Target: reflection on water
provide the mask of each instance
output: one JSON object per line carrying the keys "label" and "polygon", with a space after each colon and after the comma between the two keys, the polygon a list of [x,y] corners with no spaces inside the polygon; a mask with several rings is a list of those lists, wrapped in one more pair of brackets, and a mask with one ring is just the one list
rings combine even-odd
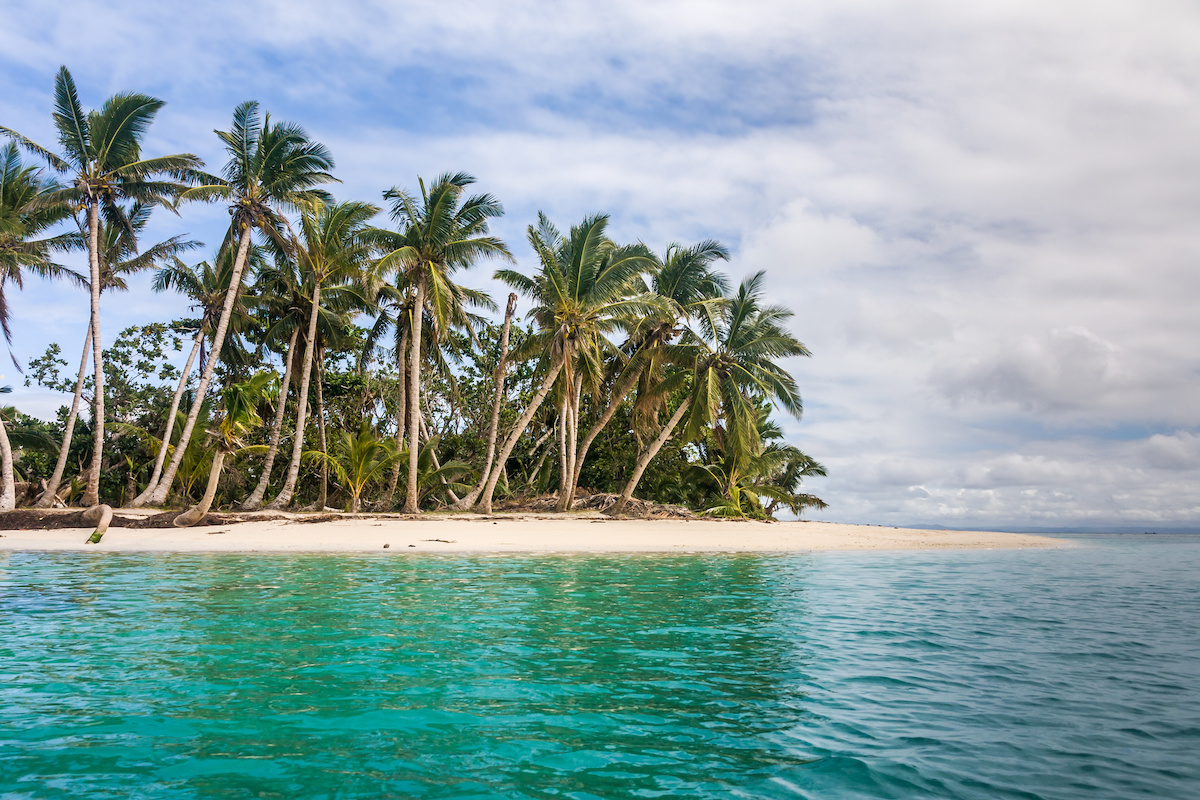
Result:
{"label": "reflection on water", "polygon": [[139,797],[1088,797],[1185,796],[1200,783],[1190,755],[1200,746],[1199,618],[1195,588],[1200,547],[1186,542],[1150,548],[1121,543],[1070,551],[793,556],[415,557],[10,554],[0,562],[0,794],[6,797],[128,797],[134,785]]}

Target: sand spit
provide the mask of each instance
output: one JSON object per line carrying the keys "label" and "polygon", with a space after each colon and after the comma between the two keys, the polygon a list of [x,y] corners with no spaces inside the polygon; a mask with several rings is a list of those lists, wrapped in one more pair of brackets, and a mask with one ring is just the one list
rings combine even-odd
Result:
{"label": "sand spit", "polygon": [[[91,529],[70,527],[45,530],[3,530],[0,534],[0,551],[39,550],[74,550],[94,552],[151,551],[155,552],[438,553],[581,553],[798,552],[844,550],[879,550],[1019,548],[1064,546],[1069,543],[1049,537],[1007,533],[925,530],[806,521],[769,523],[719,520],[615,519],[593,512],[564,515],[512,514],[425,514],[418,517],[371,514],[274,514],[267,518],[223,516],[222,524],[180,529],[169,527],[111,527],[100,544],[86,544]],[[149,516],[155,512],[117,510],[118,517]]]}

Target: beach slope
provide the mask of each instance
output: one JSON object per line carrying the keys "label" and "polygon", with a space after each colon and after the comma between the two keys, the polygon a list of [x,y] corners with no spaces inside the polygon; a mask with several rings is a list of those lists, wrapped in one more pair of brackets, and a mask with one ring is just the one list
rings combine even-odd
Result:
{"label": "beach slope", "polygon": [[110,528],[100,544],[86,544],[91,529],[7,530],[0,533],[0,551],[45,550],[191,552],[242,552],[538,553],[807,552],[811,551],[1018,548],[1063,546],[1068,543],[1050,537],[992,532],[925,530],[806,521],[764,523],[740,521],[612,519],[599,514],[571,515],[423,515],[419,518],[375,515],[312,518],[297,514],[285,519],[255,519],[230,525],[187,528]]}

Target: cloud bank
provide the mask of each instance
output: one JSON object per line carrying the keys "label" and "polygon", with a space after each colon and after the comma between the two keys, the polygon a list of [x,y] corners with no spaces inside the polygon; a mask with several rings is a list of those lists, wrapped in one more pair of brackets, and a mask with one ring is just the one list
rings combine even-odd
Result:
{"label": "cloud bank", "polygon": [[[595,209],[613,213],[615,234],[654,246],[715,236],[734,248],[733,275],[767,269],[772,296],[797,310],[793,328],[815,355],[792,365],[806,399],[806,417],[786,423],[790,438],[829,467],[830,477],[812,485],[832,505],[823,517],[847,521],[958,526],[1200,525],[1200,314],[1198,138],[1200,131],[1200,10],[1187,3],[912,2],[462,3],[435,9],[426,4],[210,3],[179,7],[141,2],[67,3],[13,10],[0,31],[0,67],[12,89],[0,97],[0,122],[49,142],[52,72],[66,62],[92,106],[114,91],[137,88],[169,100],[150,137],[156,150],[197,152],[214,165],[223,160],[211,129],[225,126],[235,103],[255,97],[277,117],[299,121],[335,151],[344,195],[376,200],[382,189],[454,168],[470,171],[509,208],[498,230],[524,258],[523,230],[540,208],[564,226]],[[83,334],[86,299],[72,289],[30,283],[15,305],[19,355],[27,359],[57,339],[70,354]],[[107,339],[124,325],[161,318],[170,304],[142,284],[104,310]],[[186,230],[215,245],[226,217],[221,208],[195,209],[153,223],[163,237]],[[48,415],[59,400],[28,390],[15,400]]]}

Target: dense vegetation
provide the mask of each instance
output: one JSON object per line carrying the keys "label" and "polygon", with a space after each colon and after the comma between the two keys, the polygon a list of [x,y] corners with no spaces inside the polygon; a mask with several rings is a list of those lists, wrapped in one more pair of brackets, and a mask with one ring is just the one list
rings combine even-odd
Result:
{"label": "dense vegetation", "polygon": [[[96,111],[85,112],[65,67],[55,81],[57,153],[1,126],[10,143],[0,152],[0,322],[9,337],[6,289],[30,274],[73,281],[90,292],[91,312],[78,370],[57,344],[29,363],[26,381],[73,394],[74,404],[49,425],[6,408],[0,432],[4,478],[0,509],[15,505],[14,477],[24,478],[41,508],[61,503],[193,504],[180,521],[196,520],[211,507],[261,508],[492,509],[493,501],[555,492],[560,511],[590,492],[620,495],[611,509],[619,513],[636,492],[641,498],[723,516],[763,516],[825,504],[801,490],[804,477],[825,474],[819,463],[783,441],[772,408],[800,417],[801,396],[780,360],[809,353],[786,327],[792,312],[764,302],[761,273],[733,287],[717,267],[729,254],[717,241],[670,245],[661,253],[610,238],[607,215],[595,214],[562,231],[543,215],[527,229],[535,262],[521,267],[488,225],[504,211],[496,197],[473,193],[474,177],[455,172],[384,192],[381,205],[332,197],[334,157],[295,124],[274,122],[251,101],[236,108],[228,131],[217,131],[229,160],[214,174],[195,155],[146,156],[141,143],[163,101],[135,93],[113,95]],[[195,316],[127,328],[106,348],[99,325],[102,298],[125,289],[128,275],[153,269],[155,290],[186,294]],[[179,213],[194,202],[220,202],[230,210],[231,228],[207,261],[193,255],[202,245],[181,236],[150,245],[141,237],[156,208]],[[496,261],[496,277],[512,288],[499,323],[496,300],[464,283],[463,272]],[[56,262],[70,250],[87,251],[89,274],[76,274]],[[521,298],[531,305],[523,323],[516,315]],[[23,162],[21,149],[49,167]]]}

